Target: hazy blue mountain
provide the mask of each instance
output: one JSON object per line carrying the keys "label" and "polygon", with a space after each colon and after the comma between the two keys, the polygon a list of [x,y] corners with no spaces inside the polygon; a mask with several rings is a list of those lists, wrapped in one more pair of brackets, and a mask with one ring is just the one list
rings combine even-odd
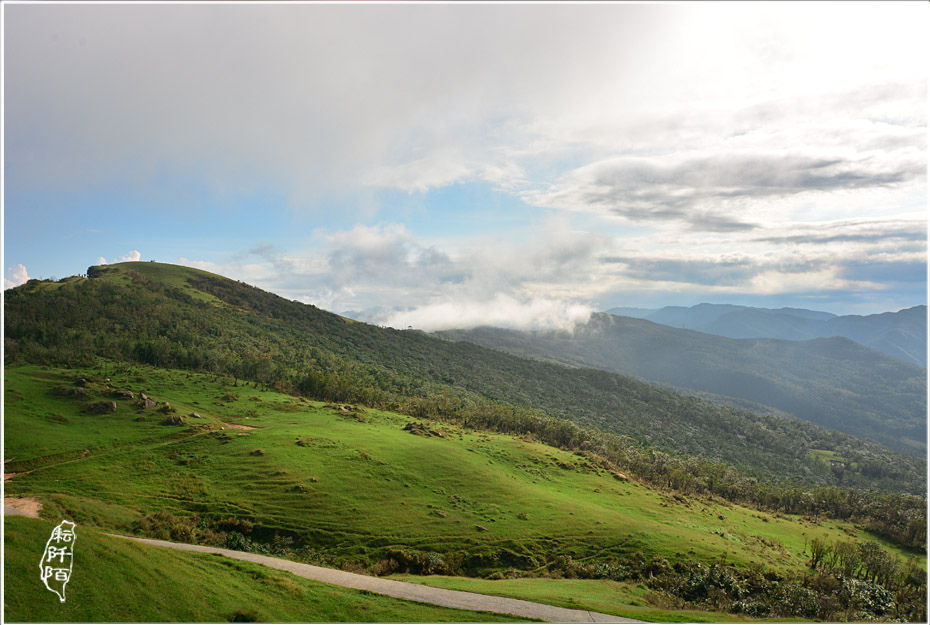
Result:
{"label": "hazy blue mountain", "polygon": [[618,316],[623,316],[635,318],[645,318],[649,315],[658,312],[659,309],[651,309],[628,307],[617,307],[605,311],[606,313]]}
{"label": "hazy blue mountain", "polygon": [[838,336],[847,338],[903,361],[923,367],[927,367],[927,307],[922,305],[894,312],[863,316],[854,315],[838,316],[827,312],[785,307],[776,309],[705,303],[690,307],[671,306],[656,310],[629,308],[616,308],[606,311],[614,315],[645,319],[680,329],[689,329],[730,338],[769,338],[798,341]]}
{"label": "hazy blue mountain", "polygon": [[729,312],[708,323],[693,326],[698,331],[734,338],[774,338],[790,340],[805,340],[838,336],[847,338],[901,360],[923,367],[927,366],[927,306],[917,306],[899,311],[865,316],[835,316],[824,319],[804,317],[759,309],[748,308]]}
{"label": "hazy blue mountain", "polygon": [[727,313],[744,309],[745,307],[735,305],[702,303],[691,307],[671,306],[665,307],[645,317],[647,319],[654,322],[678,328],[689,329],[696,329],[704,325],[711,323]]}
{"label": "hazy blue mountain", "polygon": [[900,450],[925,454],[926,422],[926,371],[841,337],[796,341],[768,339],[735,339],[670,327],[645,320],[599,313],[573,332],[522,332],[493,328],[441,332],[444,338],[465,340],[520,356],[635,375],[645,379],[770,406],[820,425],[879,441]]}

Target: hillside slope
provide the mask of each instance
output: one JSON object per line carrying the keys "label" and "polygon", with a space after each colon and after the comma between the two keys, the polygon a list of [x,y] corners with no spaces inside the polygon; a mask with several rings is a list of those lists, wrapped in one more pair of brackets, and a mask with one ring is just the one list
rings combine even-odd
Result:
{"label": "hillside slope", "polygon": [[[329,602],[274,573],[232,563],[233,568],[285,591],[262,597],[221,558],[193,560],[144,550],[106,538],[98,549],[92,528],[233,549],[374,574],[464,575],[494,579],[535,578],[534,588],[553,598],[585,584],[561,585],[562,579],[616,581],[622,593],[601,597],[603,609],[622,615],[635,606],[639,617],[680,620],[683,616],[654,609],[689,605],[753,616],[849,617],[860,599],[823,588],[801,594],[802,604],[784,601],[810,571],[810,542],[844,546],[883,556],[884,587],[896,589],[923,569],[925,500],[832,489],[769,491],[771,511],[761,510],[700,494],[692,473],[681,471],[647,484],[648,472],[626,475],[599,453],[562,451],[527,437],[480,431],[443,421],[419,419],[368,408],[309,401],[220,376],[133,365],[102,363],[95,368],[61,369],[16,365],[7,369],[7,470],[16,473],[6,484],[7,493],[38,498],[48,519],[73,519],[81,530],[74,563],[83,583],[68,590],[81,600],[64,620],[220,620],[239,606],[257,611],[260,617],[278,621],[289,596],[321,604],[299,610],[302,620],[387,620],[393,607],[372,600],[370,615],[355,611],[354,594],[327,593]],[[23,538],[7,535],[7,599],[33,598],[45,591],[33,584],[23,594],[9,592],[22,589],[43,542],[36,532]],[[863,590],[883,598],[867,614],[919,618],[926,592],[919,586],[892,601],[886,590],[870,582]],[[708,575],[737,582],[712,593],[695,590],[687,581]],[[87,414],[81,406],[110,397],[116,406],[113,413]],[[240,592],[210,603],[208,583],[226,584]],[[740,476],[720,472],[710,477],[738,490],[751,485]],[[895,527],[909,534],[896,546],[876,536],[876,531]],[[143,590],[121,602],[108,601],[138,580]],[[140,409],[125,391],[145,394],[158,404]],[[33,620],[54,620],[43,609],[29,614],[27,605],[15,609]],[[84,394],[62,392],[79,375]],[[410,613],[405,621],[453,616]],[[863,560],[861,575],[868,576],[877,564]],[[503,588],[503,594],[523,594],[518,588]],[[674,461],[655,454],[653,464]]]}
{"label": "hillside slope", "polygon": [[735,340],[658,324],[645,320],[596,313],[587,324],[577,327],[574,332],[524,332],[492,328],[442,332],[438,335],[455,340],[465,340],[521,356],[613,371],[714,394],[729,396],[773,407],[819,425],[875,440],[902,451],[923,455],[926,450],[926,394],[925,371],[842,338],[817,339],[803,342],[766,339]]}
{"label": "hillside slope", "polygon": [[[626,376],[590,369],[576,369],[519,358],[464,342],[452,343],[420,332],[383,329],[350,320],[264,292],[248,285],[197,270],[154,263],[127,263],[90,269],[88,279],[70,278],[55,282],[33,281],[5,292],[7,359],[42,363],[91,364],[98,357],[199,371],[226,373],[310,397],[400,410],[415,415],[454,415],[468,423],[508,423],[517,430],[548,415],[622,435],[672,452],[698,455],[738,467],[769,483],[837,484],[919,493],[925,489],[924,460],[896,455],[879,446],[800,421],[758,415],[667,392]],[[828,450],[847,460],[842,466],[825,467],[811,450]],[[548,430],[553,441],[560,440],[561,425]],[[565,437],[578,436],[566,429]]]}
{"label": "hillside slope", "polygon": [[280,622],[512,622],[520,619],[495,614],[437,607],[314,582],[284,572],[215,555],[172,551],[140,544],[107,535],[83,525],[77,526],[73,573],[67,587],[67,600],[62,603],[38,582],[37,565],[54,524],[48,521],[18,517],[4,519],[4,622],[218,622],[250,620]]}

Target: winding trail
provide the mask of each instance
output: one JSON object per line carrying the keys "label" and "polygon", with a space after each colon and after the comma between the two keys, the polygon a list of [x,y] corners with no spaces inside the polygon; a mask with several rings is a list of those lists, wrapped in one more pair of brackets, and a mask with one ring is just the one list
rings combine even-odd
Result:
{"label": "winding trail", "polygon": [[157,546],[189,551],[220,554],[227,557],[256,563],[293,573],[302,577],[331,584],[419,602],[453,608],[500,613],[558,623],[639,623],[644,622],[617,616],[584,610],[570,609],[522,600],[432,587],[406,582],[363,575],[332,569],[251,553],[219,548],[110,534],[117,537]]}
{"label": "winding trail", "polygon": [[[453,608],[504,614],[556,623],[642,623],[642,621],[591,611],[566,608],[517,599],[431,587],[418,584],[363,575],[235,550],[113,534],[106,535],[159,547],[188,551],[217,554],[230,558],[252,562],[292,573],[298,576],[338,586],[362,590],[407,600]],[[38,509],[31,505],[35,500],[28,498],[8,498],[4,502],[4,515],[19,515],[38,518]]]}

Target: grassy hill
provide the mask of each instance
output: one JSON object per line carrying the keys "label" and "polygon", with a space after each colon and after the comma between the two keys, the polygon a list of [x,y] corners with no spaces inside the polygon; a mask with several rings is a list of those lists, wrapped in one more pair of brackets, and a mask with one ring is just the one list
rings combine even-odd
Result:
{"label": "grassy hill", "polygon": [[437,607],[324,584],[258,565],[215,555],[173,551],[111,537],[87,526],[78,526],[72,575],[67,587],[67,600],[63,603],[40,583],[37,568],[54,522],[12,516],[4,522],[4,622],[223,622],[234,621],[301,622],[514,622],[520,619],[494,614]]}
{"label": "grassy hill", "polygon": [[[339,402],[353,402],[427,416],[518,431],[545,431],[546,440],[556,445],[602,447],[600,433],[568,427],[557,418],[629,438],[611,438],[610,446],[622,445],[627,456],[640,458],[641,445],[734,466],[765,483],[853,486],[919,494],[925,492],[925,461],[895,454],[881,447],[800,421],[759,415],[668,392],[627,376],[526,360],[464,342],[454,343],[418,332],[383,329],[349,320],[200,270],[155,263],[126,263],[89,269],[89,279],[70,278],[55,282],[35,280],[5,292],[7,360],[77,366],[95,363],[97,358],[237,376],[298,395]],[[814,452],[827,449],[840,460],[825,464]],[[705,488],[720,482],[707,478]]]}
{"label": "grassy hill", "polygon": [[926,452],[926,371],[839,337],[799,341],[764,339],[732,339],[658,324],[645,320],[596,313],[588,323],[570,332],[525,332],[488,327],[464,331],[446,331],[438,334],[451,340],[465,340],[520,356],[584,367],[594,367],[687,388],[767,405],[822,426],[871,439],[904,452],[923,456]]}
{"label": "grassy hill", "polygon": [[[896,592],[907,593],[908,571],[926,568],[923,555],[903,550],[849,521],[762,511],[710,497],[657,488],[625,475],[596,455],[562,451],[525,436],[505,435],[368,408],[311,401],[220,376],[135,365],[100,364],[91,368],[61,369],[19,365],[6,368],[5,468],[16,475],[6,485],[7,494],[37,496],[48,519],[72,518],[83,529],[89,562],[116,562],[113,568],[87,566],[93,575],[73,587],[72,595],[88,597],[88,604],[69,603],[68,620],[226,620],[233,609],[253,609],[269,620],[316,620],[305,612],[281,618],[289,596],[309,596],[314,586],[249,568],[230,571],[231,564],[194,555],[156,554],[94,534],[89,528],[103,528],[174,540],[220,545],[379,574],[462,575],[489,578],[534,578],[559,597],[562,577],[582,583],[604,603],[603,579],[623,585],[612,610],[647,611],[659,620],[675,620],[674,607],[707,607],[751,616],[859,613],[857,594],[834,604],[828,593],[801,585],[812,559],[811,543],[873,545],[893,567]],[[369,613],[355,611],[351,592],[347,600],[338,595],[318,609],[322,620],[394,620],[396,604],[372,605]],[[7,541],[7,576],[36,559],[25,553],[51,526],[26,531],[17,520]],[[877,615],[910,614],[926,587],[895,600],[868,579],[862,589],[886,599]],[[190,580],[191,571],[242,591],[208,609],[199,598],[209,591]],[[680,586],[699,574],[763,585],[747,594],[701,582],[703,590]],[[150,580],[125,609],[100,607],[137,580]],[[249,578],[265,575],[283,589],[261,599],[248,588]],[[782,611],[784,588],[804,595],[797,613]],[[143,392],[159,404],[142,411],[120,391]],[[115,401],[113,414],[87,414],[81,407],[92,401]],[[7,586],[8,602],[18,597],[19,579],[36,577],[14,574]],[[404,616],[403,620],[443,620],[453,614]],[[146,607],[157,596],[168,597],[168,606]],[[526,596],[527,589],[504,587],[503,594]],[[83,395],[71,393],[76,378],[83,379]],[[43,611],[29,620],[56,620]],[[861,575],[870,576],[864,559]]]}

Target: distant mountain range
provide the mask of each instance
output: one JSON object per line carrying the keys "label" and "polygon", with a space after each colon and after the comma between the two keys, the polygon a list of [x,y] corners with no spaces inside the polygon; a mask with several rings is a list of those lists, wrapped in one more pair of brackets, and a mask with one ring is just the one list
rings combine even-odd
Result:
{"label": "distant mountain range", "polygon": [[[804,341],[769,339],[735,339],[663,325],[646,320],[596,313],[589,322],[572,332],[524,332],[487,327],[437,333],[445,339],[467,341],[524,357],[582,367],[592,367],[694,390],[731,397],[769,406],[822,426],[878,441],[899,450],[922,455],[926,450],[926,371],[912,364],[906,363],[842,337],[820,338]],[[703,314],[700,309],[691,319]]]}
{"label": "distant mountain range", "polygon": [[793,308],[770,309],[718,304],[700,304],[692,307],[671,306],[659,309],[615,308],[605,311],[613,315],[644,319],[677,328],[686,329],[732,338],[768,338],[801,341],[819,338],[844,337],[908,363],[927,368],[927,307],[922,305],[898,311],[864,316],[854,315],[838,316],[825,312]]}

